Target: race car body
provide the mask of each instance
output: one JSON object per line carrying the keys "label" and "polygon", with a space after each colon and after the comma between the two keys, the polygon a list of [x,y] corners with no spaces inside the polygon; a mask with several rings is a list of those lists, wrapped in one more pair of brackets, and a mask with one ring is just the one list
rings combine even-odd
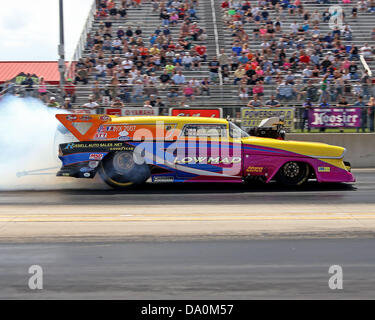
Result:
{"label": "race car body", "polygon": [[170,182],[225,182],[240,183],[258,179],[268,182],[275,180],[287,185],[300,185],[311,179],[315,179],[319,182],[355,182],[354,178],[350,171],[350,164],[344,161],[345,148],[320,143],[288,141],[250,136],[228,120],[213,118],[183,117],[120,117],[97,115],[76,115],[62,114],[55,116],[78,140],[60,145],[59,156],[63,165],[57,175],[81,178],[93,178],[98,172],[109,185],[116,188],[123,188],[151,181],[155,183]]}

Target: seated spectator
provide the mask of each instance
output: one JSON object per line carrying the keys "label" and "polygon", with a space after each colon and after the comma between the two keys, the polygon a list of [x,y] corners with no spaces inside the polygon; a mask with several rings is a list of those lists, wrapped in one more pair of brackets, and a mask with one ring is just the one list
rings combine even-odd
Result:
{"label": "seated spectator", "polygon": [[273,95],[271,95],[270,100],[267,100],[265,104],[266,106],[273,107],[280,107],[281,105],[279,101],[275,99],[275,96]]}
{"label": "seated spectator", "polygon": [[261,101],[259,100],[257,95],[256,94],[253,96],[253,100],[250,100],[247,106],[248,107],[252,108],[263,107],[263,105]]}
{"label": "seated spectator", "polygon": [[76,99],[76,88],[72,81],[72,79],[68,79],[67,82],[64,87],[64,98],[70,98],[72,103],[75,103]]}
{"label": "seated spectator", "polygon": [[207,50],[206,46],[202,45],[196,45],[194,48],[195,52],[202,58],[205,63],[206,61],[207,56],[206,54]]}
{"label": "seated spectator", "polygon": [[137,80],[135,84],[133,86],[133,93],[132,98],[136,103],[140,97],[141,100],[143,97],[144,86],[142,80]]}
{"label": "seated spectator", "polygon": [[124,107],[124,105],[120,98],[116,97],[115,97],[112,102],[111,107],[116,108],[120,108]]}
{"label": "seated spectator", "polygon": [[82,82],[86,85],[88,82],[88,73],[86,68],[81,68],[77,70],[74,83],[75,85],[78,82]]}
{"label": "seated spectator", "polygon": [[248,101],[249,96],[248,92],[248,88],[246,84],[246,82],[243,86],[241,82],[241,84],[239,88],[239,97],[242,102]]}
{"label": "seated spectator", "polygon": [[177,85],[181,85],[185,84],[185,77],[180,70],[179,72],[175,74],[172,78],[173,82]]}
{"label": "seated spectator", "polygon": [[83,105],[84,108],[89,108],[87,109],[95,110],[98,106],[99,108],[99,105],[94,99],[93,95],[90,95],[89,98],[89,102]]}
{"label": "seated spectator", "polygon": [[178,88],[175,86],[171,86],[167,94],[168,101],[170,105],[175,104],[177,103],[178,93]]}
{"label": "seated spectator", "polygon": [[49,103],[47,105],[48,107],[55,108],[60,108],[60,104],[57,102],[55,97],[51,97]]}
{"label": "seated spectator", "polygon": [[96,74],[95,79],[98,80],[100,78],[104,78],[106,77],[106,73],[107,67],[103,64],[105,63],[101,62],[95,67],[97,73]]}
{"label": "seated spectator", "polygon": [[287,101],[291,100],[296,97],[296,93],[293,87],[294,86],[289,83],[286,83],[284,82],[280,84],[277,89],[277,99],[282,100],[287,100]]}
{"label": "seated spectator", "polygon": [[370,56],[372,54],[372,50],[370,46],[368,46],[368,43],[365,43],[363,47],[361,47],[360,51],[361,53],[365,58]]}
{"label": "seated spectator", "polygon": [[72,109],[72,107],[71,98],[67,97],[66,99],[65,97],[64,104],[64,105],[60,108],[65,109],[67,110]]}
{"label": "seated spectator", "polygon": [[182,101],[183,104],[185,104],[187,99],[191,101],[195,99],[194,94],[194,89],[189,83],[182,87],[182,90],[184,95],[184,99]]}

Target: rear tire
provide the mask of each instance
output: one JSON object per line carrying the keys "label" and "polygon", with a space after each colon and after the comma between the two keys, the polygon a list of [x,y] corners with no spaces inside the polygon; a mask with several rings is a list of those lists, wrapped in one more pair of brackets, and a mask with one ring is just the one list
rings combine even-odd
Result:
{"label": "rear tire", "polygon": [[118,189],[126,189],[144,184],[151,175],[149,167],[146,163],[140,164],[136,163],[133,156],[133,152],[117,152],[108,155],[102,162],[99,172],[100,175],[105,182],[107,184],[113,188]]}
{"label": "rear tire", "polygon": [[284,164],[277,173],[276,180],[281,183],[287,186],[298,186],[303,184],[307,182],[310,175],[310,168],[307,163],[290,161]]}

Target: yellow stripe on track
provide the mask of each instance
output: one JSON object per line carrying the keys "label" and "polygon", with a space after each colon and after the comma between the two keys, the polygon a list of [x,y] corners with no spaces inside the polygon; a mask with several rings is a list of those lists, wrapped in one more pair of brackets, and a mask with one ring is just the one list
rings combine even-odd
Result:
{"label": "yellow stripe on track", "polygon": [[264,220],[277,221],[319,220],[375,220],[375,214],[371,213],[351,214],[328,214],[324,215],[310,213],[312,214],[294,215],[258,215],[254,216],[244,215],[238,215],[234,216],[226,215],[199,215],[195,214],[178,216],[178,215],[157,214],[145,216],[139,215],[128,216],[122,215],[57,215],[18,215],[0,216],[0,222],[134,222],[157,221],[260,221]]}

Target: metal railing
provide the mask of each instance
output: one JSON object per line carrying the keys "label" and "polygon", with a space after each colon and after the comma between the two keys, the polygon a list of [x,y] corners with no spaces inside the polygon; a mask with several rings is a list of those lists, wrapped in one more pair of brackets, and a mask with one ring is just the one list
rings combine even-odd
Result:
{"label": "metal railing", "polygon": [[67,67],[66,66],[65,78],[72,78],[74,75],[74,70],[75,64],[73,64],[81,58],[86,46],[87,40],[87,36],[92,27],[95,20],[96,12],[96,0],[92,0],[92,5],[87,18],[79,40],[76,47],[72,57],[71,57]]}

